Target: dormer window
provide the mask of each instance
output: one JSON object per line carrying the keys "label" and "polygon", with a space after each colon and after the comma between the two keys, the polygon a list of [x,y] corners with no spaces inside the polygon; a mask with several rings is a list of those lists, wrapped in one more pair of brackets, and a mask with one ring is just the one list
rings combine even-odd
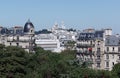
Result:
{"label": "dormer window", "polygon": [[113,44],[115,42],[113,39]]}
{"label": "dormer window", "polygon": [[100,34],[97,34],[98,39],[100,36]]}
{"label": "dormer window", "polygon": [[120,46],[120,39],[118,43]]}
{"label": "dormer window", "polygon": [[108,45],[110,42],[110,40],[108,38],[107,41]]}

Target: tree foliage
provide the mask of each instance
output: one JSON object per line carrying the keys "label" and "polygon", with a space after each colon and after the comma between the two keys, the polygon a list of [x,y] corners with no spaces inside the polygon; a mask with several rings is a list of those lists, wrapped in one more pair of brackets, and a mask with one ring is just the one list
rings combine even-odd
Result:
{"label": "tree foliage", "polygon": [[115,64],[112,70],[112,76],[114,76],[114,78],[120,78],[120,63],[116,64]]}
{"label": "tree foliage", "polygon": [[5,77],[12,78],[20,78],[25,76],[26,75],[26,71],[25,68],[26,70],[25,66],[27,65],[27,61],[28,53],[23,50],[23,49],[16,47],[5,47],[4,45],[0,45],[1,49],[0,47],[0,78],[7,78]]}
{"label": "tree foliage", "polygon": [[64,51],[60,53],[53,53],[49,51],[45,51],[44,49],[36,47],[33,49],[35,49],[35,53],[30,53],[26,52],[22,49],[17,47],[13,47],[9,46],[10,47],[5,47],[4,45],[0,45],[0,78],[119,78],[120,69],[120,65],[118,64],[114,66],[112,71],[98,70],[91,69],[87,67],[84,67],[84,64],[79,64],[75,57],[76,53],[75,51],[67,50]]}

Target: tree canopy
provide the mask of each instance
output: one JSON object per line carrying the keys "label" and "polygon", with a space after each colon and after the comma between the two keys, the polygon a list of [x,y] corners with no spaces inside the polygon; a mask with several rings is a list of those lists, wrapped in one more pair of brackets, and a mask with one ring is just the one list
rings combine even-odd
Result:
{"label": "tree canopy", "polygon": [[114,66],[112,71],[98,70],[91,69],[86,66],[81,66],[85,64],[78,64],[77,60],[76,62],[76,56],[75,58],[76,52],[71,50],[66,50],[60,53],[54,53],[50,51],[45,51],[44,49],[36,47],[33,49],[35,49],[35,53],[29,53],[23,50],[22,48],[10,46],[6,47],[4,45],[0,45],[0,78],[119,78],[120,68],[120,64],[118,64]]}

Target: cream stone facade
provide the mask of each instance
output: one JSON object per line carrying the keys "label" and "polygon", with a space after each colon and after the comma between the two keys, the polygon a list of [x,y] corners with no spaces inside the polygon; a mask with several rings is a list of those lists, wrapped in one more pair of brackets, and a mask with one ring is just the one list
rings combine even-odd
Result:
{"label": "cream stone facade", "polygon": [[25,24],[24,28],[21,26],[17,26],[10,28],[8,28],[0,27],[0,44],[2,44],[6,46],[17,46],[23,48],[27,51],[29,52],[33,52],[34,44],[34,40],[35,42],[34,37],[34,27],[32,23],[32,21],[31,23],[29,19]]}
{"label": "cream stone facade", "polygon": [[[112,29],[107,29],[97,30],[91,29],[87,29],[85,30],[80,33],[79,34],[79,38],[77,40],[77,54],[76,56],[84,62],[92,62],[92,63],[90,67],[94,69],[107,70],[112,70],[112,67],[116,64],[120,62],[120,36],[118,35],[112,35]],[[85,60],[82,60],[83,59]]]}
{"label": "cream stone facade", "polygon": [[1,26],[0,29],[0,44],[2,44],[6,46],[16,46],[20,47],[24,49],[28,52],[34,52],[34,47],[36,43],[36,46],[41,47],[45,50],[51,50],[52,52],[56,52],[60,53],[62,51],[66,49],[66,48],[65,44],[70,41],[74,41],[76,43],[74,49],[70,49],[73,50],[77,50],[76,56],[79,61],[84,62],[90,63],[90,67],[94,69],[107,70],[112,70],[112,68],[115,64],[120,63],[120,36],[119,34],[115,35],[112,34],[112,29],[108,28],[109,29],[94,30],[96,29],[86,29],[82,31],[77,34],[77,32],[75,31],[68,31],[62,24],[62,28],[59,27],[58,24],[55,24],[51,30],[51,33],[43,34],[35,34],[34,27],[34,26],[30,20],[28,20],[25,24],[25,26],[24,27],[20,26],[16,26],[11,28],[5,28]]}
{"label": "cream stone facade", "polygon": [[105,63],[104,69],[108,70],[112,70],[112,67],[116,64],[120,62],[120,36],[112,35],[111,36],[107,36],[105,43],[105,51],[104,56],[105,60],[104,65]]}

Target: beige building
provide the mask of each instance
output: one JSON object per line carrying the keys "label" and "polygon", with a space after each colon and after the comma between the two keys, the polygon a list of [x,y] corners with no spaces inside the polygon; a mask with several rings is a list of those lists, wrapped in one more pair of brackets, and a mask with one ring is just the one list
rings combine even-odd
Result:
{"label": "beige building", "polygon": [[34,27],[32,23],[32,21],[31,23],[29,19],[25,24],[24,28],[20,26],[16,26],[11,28],[6,28],[0,27],[0,43],[5,45],[6,46],[17,46],[23,48],[27,51],[29,52],[33,52],[34,42]]}
{"label": "beige building", "polygon": [[104,59],[105,60],[104,64],[104,66],[105,64],[104,69],[108,70],[112,70],[112,67],[116,64],[120,62],[120,37],[115,35],[111,35],[107,37],[105,42],[105,46]]}
{"label": "beige building", "polygon": [[80,34],[79,32],[79,37],[77,41],[77,58],[81,59],[84,62],[90,62],[92,63],[90,67],[94,68],[95,69],[111,70],[112,70],[112,68],[116,63],[120,62],[120,39],[119,35],[115,36],[117,35],[112,35],[112,29],[105,29],[99,30],[89,29],[85,29],[87,30],[83,30]]}

